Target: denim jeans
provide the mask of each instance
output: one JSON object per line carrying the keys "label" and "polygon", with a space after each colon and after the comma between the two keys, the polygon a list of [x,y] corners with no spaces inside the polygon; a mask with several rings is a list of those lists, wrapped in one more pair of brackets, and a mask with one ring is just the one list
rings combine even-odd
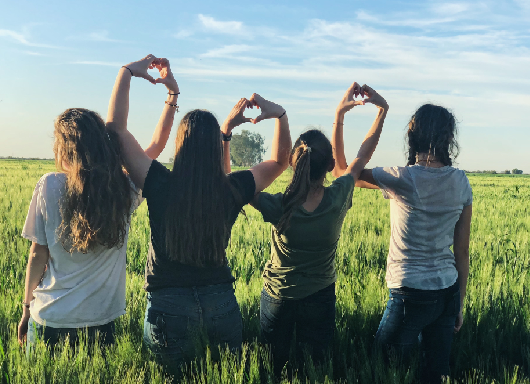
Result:
{"label": "denim jeans", "polygon": [[34,321],[31,317],[28,323],[27,342],[27,346],[26,351],[28,355],[37,341],[37,339],[42,339],[52,348],[62,340],[69,336],[69,344],[73,349],[78,341],[78,332],[86,332],[89,343],[93,344],[99,335],[99,345],[109,345],[113,344],[115,340],[114,336],[115,330],[115,325],[113,321],[103,325],[84,328],[55,328],[48,326],[44,326]]}
{"label": "denim jeans", "polygon": [[178,376],[182,364],[202,355],[209,344],[214,359],[218,354],[218,346],[224,348],[228,347],[233,351],[240,350],[242,342],[242,316],[234,294],[234,290],[231,283],[224,284],[183,288],[167,288],[148,293],[148,298],[144,324],[144,341],[156,356],[159,362],[165,366],[168,372]]}
{"label": "denim jeans", "polygon": [[275,374],[279,375],[284,366],[289,359],[290,348],[294,330],[296,325],[295,339],[296,338],[298,355],[306,348],[312,355],[313,361],[320,362],[326,357],[332,342],[335,328],[335,305],[336,301],[335,290],[335,283],[305,298],[297,300],[284,300],[271,297],[264,289],[261,294],[260,307],[260,315],[261,335],[263,343],[271,345]]}
{"label": "denim jeans", "polygon": [[383,346],[384,353],[396,353],[406,361],[409,357],[414,347],[420,344],[422,359],[422,382],[433,383],[439,383],[442,376],[449,376],[450,372],[449,361],[455,323],[460,309],[460,294],[458,280],[454,285],[445,289],[429,291],[403,287],[395,289],[390,289],[390,296],[376,335],[376,345]]}

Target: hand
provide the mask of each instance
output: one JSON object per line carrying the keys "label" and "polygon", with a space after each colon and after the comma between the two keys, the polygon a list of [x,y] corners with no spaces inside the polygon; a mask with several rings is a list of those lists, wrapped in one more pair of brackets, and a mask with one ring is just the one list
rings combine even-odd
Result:
{"label": "hand", "polygon": [[367,96],[369,97],[363,101],[366,103],[371,103],[384,110],[388,110],[389,106],[385,99],[374,90],[370,87],[365,84],[361,87],[361,89],[360,93],[362,97]]}
{"label": "hand", "polygon": [[29,315],[29,310],[27,316],[25,310],[22,318],[19,323],[18,328],[18,342],[21,347],[24,347],[26,341],[28,329]]}
{"label": "hand", "polygon": [[463,324],[463,313],[461,309],[458,315],[455,323],[454,332],[455,333],[459,332]]}
{"label": "hand", "polygon": [[349,88],[344,95],[342,99],[336,109],[337,113],[344,114],[350,110],[357,105],[364,105],[366,100],[354,100],[354,97],[361,95],[362,89],[358,83],[354,82]]}
{"label": "hand", "polygon": [[147,72],[148,69],[152,69],[156,66],[153,64],[159,60],[154,56],[150,54],[144,58],[138,61],[127,64],[126,66],[132,73],[133,77],[140,77],[146,79],[152,83],[152,84],[156,84],[155,79],[150,75]]}
{"label": "hand", "polygon": [[261,108],[261,114],[254,119],[249,120],[254,124],[255,124],[263,120],[273,118],[279,118],[286,110],[281,106],[265,99],[258,94],[254,93],[251,97],[249,101],[250,101],[251,106],[256,106],[258,109]]}
{"label": "hand", "polygon": [[160,83],[164,84],[170,93],[179,93],[179,88],[177,83],[170,68],[170,62],[165,58],[157,59],[152,63],[153,67],[158,69],[160,74],[159,78],[155,80],[156,83]]}
{"label": "hand", "polygon": [[253,108],[251,103],[247,98],[242,98],[233,108],[229,115],[226,119],[221,129],[225,135],[229,135],[234,128],[244,123],[251,122],[252,118],[246,118],[243,114],[246,108]]}

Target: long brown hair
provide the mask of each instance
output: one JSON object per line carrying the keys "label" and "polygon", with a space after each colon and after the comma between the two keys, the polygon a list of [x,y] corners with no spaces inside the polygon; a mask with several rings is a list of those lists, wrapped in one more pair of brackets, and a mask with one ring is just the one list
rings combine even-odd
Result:
{"label": "long brown hair", "polygon": [[425,104],[418,109],[411,118],[408,127],[407,135],[408,151],[407,156],[408,160],[407,165],[412,165],[416,163],[416,155],[419,153],[428,153],[433,159],[435,158],[443,164],[447,166],[451,166],[453,161],[458,155],[458,144],[455,138],[457,133],[456,120],[453,114],[445,108],[440,106],[429,104]]}
{"label": "long brown hair", "polygon": [[290,220],[294,209],[302,205],[306,200],[312,186],[324,178],[333,159],[332,148],[331,144],[327,137],[319,130],[313,129],[302,134],[296,141],[291,153],[291,163],[293,170],[293,174],[292,179],[285,192],[282,199],[283,213],[276,227],[279,234],[283,233],[288,229]]}
{"label": "long brown hair", "polygon": [[213,113],[203,110],[192,110],[185,115],[179,125],[176,138],[176,150],[173,168],[170,175],[169,202],[166,212],[166,248],[169,258],[185,264],[197,266],[221,266],[226,264],[225,250],[230,228],[227,218],[227,214],[238,197],[232,188],[223,168],[222,158],[223,154],[219,124]]}
{"label": "long brown hair", "polygon": [[65,163],[67,179],[64,194],[59,202],[62,220],[57,232],[63,247],[70,252],[75,251],[86,253],[98,244],[107,248],[120,247],[124,244],[132,201],[131,186],[123,171],[123,165],[118,138],[114,132],[106,129],[105,124],[101,117],[95,112],[79,108],[68,109],[56,118],[54,132],[55,140],[54,149],[57,169],[62,170]]}

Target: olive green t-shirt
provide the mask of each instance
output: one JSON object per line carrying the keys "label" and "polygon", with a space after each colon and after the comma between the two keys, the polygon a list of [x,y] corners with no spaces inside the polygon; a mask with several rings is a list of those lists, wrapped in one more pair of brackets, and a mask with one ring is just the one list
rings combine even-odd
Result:
{"label": "olive green t-shirt", "polygon": [[325,288],[336,281],[335,260],[336,249],[345,215],[352,205],[352,197],[354,186],[354,178],[348,174],[336,179],[330,186],[325,188],[324,195],[320,204],[313,212],[308,212],[301,206],[294,210],[290,220],[290,227],[280,236],[274,226],[278,224],[283,212],[282,201],[283,193],[273,194],[261,193],[259,197],[259,209],[263,216],[264,221],[272,223],[271,258],[266,264],[263,275],[264,281],[264,287],[268,294],[278,299],[301,299]]}

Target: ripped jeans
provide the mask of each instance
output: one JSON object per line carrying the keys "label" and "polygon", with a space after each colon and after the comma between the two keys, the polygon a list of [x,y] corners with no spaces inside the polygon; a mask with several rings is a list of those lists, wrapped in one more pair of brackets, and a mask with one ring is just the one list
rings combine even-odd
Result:
{"label": "ripped jeans", "polygon": [[406,361],[415,347],[420,344],[422,359],[422,383],[440,383],[442,376],[449,376],[450,372],[449,362],[455,324],[460,308],[460,293],[458,280],[453,286],[439,290],[421,290],[405,287],[390,289],[390,296],[376,335],[376,344],[383,348],[384,353],[396,353]]}
{"label": "ripped jeans", "polygon": [[242,342],[242,316],[234,294],[234,290],[231,283],[224,284],[183,288],[167,288],[148,293],[148,299],[144,323],[144,341],[156,356],[158,361],[165,366],[168,372],[175,375],[179,375],[181,365],[203,355],[209,345],[214,359],[218,354],[219,346],[224,350],[227,346],[233,351],[240,350]]}

